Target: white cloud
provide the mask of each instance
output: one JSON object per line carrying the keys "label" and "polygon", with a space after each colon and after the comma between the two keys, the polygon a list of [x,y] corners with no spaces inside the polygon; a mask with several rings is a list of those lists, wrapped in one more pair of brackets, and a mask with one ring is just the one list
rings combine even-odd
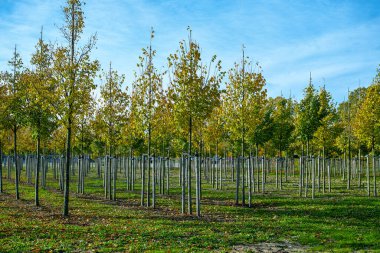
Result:
{"label": "white cloud", "polygon": [[[106,69],[111,60],[115,68],[127,75],[127,82],[131,82],[141,48],[148,45],[151,25],[156,31],[156,36],[152,44],[157,51],[156,63],[158,67],[166,66],[166,57],[177,49],[179,41],[187,38],[186,26],[190,25],[193,30],[194,38],[200,43],[205,62],[215,54],[221,59],[226,70],[232,67],[234,62],[241,58],[241,44],[246,44],[246,52],[253,60],[261,63],[267,81],[270,95],[288,94],[289,90],[298,97],[302,96],[302,91],[308,81],[310,70],[316,85],[323,84],[323,78],[337,100],[344,99],[340,92],[348,86],[352,87],[360,80],[364,86],[371,81],[380,57],[380,49],[377,45],[380,19],[378,14],[373,14],[369,6],[363,5],[365,9],[358,10],[355,2],[338,3],[327,1],[318,1],[312,4],[301,1],[187,1],[110,0],[106,1],[88,1],[84,7],[86,18],[86,32],[84,38],[97,31],[99,40],[93,54],[94,58],[98,58]],[[45,38],[53,41],[61,39],[58,27],[63,23],[61,11],[62,0],[19,0],[10,2],[12,6],[10,13],[0,12],[0,28],[3,38],[0,43],[0,68],[4,71],[16,43],[27,64],[38,38],[41,25],[43,25]],[[365,17],[365,13],[371,13],[371,17]]]}

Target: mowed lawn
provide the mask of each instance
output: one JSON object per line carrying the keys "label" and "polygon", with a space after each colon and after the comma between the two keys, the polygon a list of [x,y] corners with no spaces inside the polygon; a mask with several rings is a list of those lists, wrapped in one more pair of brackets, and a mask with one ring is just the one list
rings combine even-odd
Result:
{"label": "mowed lawn", "polygon": [[94,177],[86,180],[86,194],[76,195],[76,182],[71,183],[70,218],[61,217],[63,200],[62,194],[56,190],[58,184],[49,179],[48,190],[40,190],[41,207],[34,207],[34,192],[33,185],[27,185],[24,180],[20,187],[21,200],[15,201],[14,182],[4,179],[5,194],[0,194],[0,252],[38,252],[43,251],[86,252],[138,252],[145,251],[158,252],[191,252],[204,251],[227,252],[237,248],[253,245],[263,242],[272,243],[285,243],[302,246],[305,251],[339,251],[343,252],[362,251],[380,252],[380,198],[367,197],[364,189],[345,190],[344,185],[336,185],[332,193],[326,194],[318,193],[314,200],[298,196],[295,181],[284,185],[283,191],[275,191],[269,187],[268,193],[253,193],[253,204],[251,208],[234,205],[234,192],[233,183],[225,190],[215,190],[204,184],[202,195],[202,217],[198,218],[194,215],[184,215],[180,213],[180,187],[172,188],[169,195],[157,195],[157,209],[141,207],[139,189],[127,193],[123,179],[118,180],[117,201],[103,200],[102,180]]}

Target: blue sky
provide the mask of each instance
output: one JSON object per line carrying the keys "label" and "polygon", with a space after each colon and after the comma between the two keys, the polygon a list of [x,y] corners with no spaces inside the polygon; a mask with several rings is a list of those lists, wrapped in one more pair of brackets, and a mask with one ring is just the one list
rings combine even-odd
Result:
{"label": "blue sky", "polygon": [[[155,63],[159,68],[165,69],[167,56],[178,48],[179,41],[187,38],[187,27],[191,25],[194,39],[198,41],[202,49],[203,58],[207,63],[212,55],[216,54],[226,70],[232,67],[234,62],[240,60],[242,43],[246,48],[246,53],[254,62],[258,61],[262,67],[267,83],[268,95],[273,96],[292,94],[297,99],[302,98],[303,89],[308,83],[310,71],[317,87],[324,84],[338,102],[347,97],[347,90],[370,84],[380,63],[380,0],[352,1],[253,0],[249,1],[229,0],[178,1],[130,0],[87,0],[84,8],[86,20],[85,38],[94,32],[98,33],[97,49],[93,53],[93,57],[99,60],[105,68],[111,60],[115,69],[126,75],[126,82],[131,83],[141,49],[149,43],[150,27],[154,27],[156,35],[153,45],[157,52]],[[0,70],[8,70],[7,61],[10,60],[15,43],[27,66],[39,36],[41,26],[44,26],[44,39],[59,43],[62,39],[58,28],[64,23],[61,8],[64,4],[64,0],[0,0],[0,29],[1,33],[0,48]]]}

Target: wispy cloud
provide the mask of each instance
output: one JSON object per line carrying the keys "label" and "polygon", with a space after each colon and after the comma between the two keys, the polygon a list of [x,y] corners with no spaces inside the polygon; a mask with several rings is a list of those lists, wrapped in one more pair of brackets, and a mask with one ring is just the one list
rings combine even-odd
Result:
{"label": "wispy cloud", "polygon": [[[93,33],[97,32],[99,40],[93,56],[101,61],[105,67],[111,60],[114,67],[127,76],[127,82],[131,82],[141,48],[148,44],[150,27],[154,27],[156,35],[153,45],[157,51],[156,65],[165,67],[167,56],[177,49],[179,41],[187,37],[186,27],[191,25],[195,39],[201,44],[204,59],[208,60],[216,53],[226,69],[232,68],[234,62],[241,58],[241,44],[245,44],[247,53],[253,61],[260,61],[268,84],[269,95],[276,96],[282,92],[285,96],[291,91],[298,98],[302,96],[303,89],[308,82],[309,72],[312,72],[314,82],[317,86],[325,83],[337,101],[344,99],[347,88],[355,88],[360,80],[362,85],[368,85],[373,77],[380,58],[380,48],[378,44],[378,34],[380,34],[380,23],[379,2],[375,0],[367,1],[331,1],[323,0],[308,2],[298,0],[290,1],[271,0],[239,1],[215,0],[197,1],[110,0],[106,1],[88,1],[85,7],[86,21],[86,37]],[[16,43],[27,63],[38,39],[40,26],[44,25],[45,37],[49,40],[59,40],[60,35],[57,27],[62,24],[61,6],[65,3],[61,0],[22,0],[16,1],[4,0],[0,12],[0,28],[3,38],[0,44],[0,69],[6,68],[6,63],[11,56],[13,47]]]}

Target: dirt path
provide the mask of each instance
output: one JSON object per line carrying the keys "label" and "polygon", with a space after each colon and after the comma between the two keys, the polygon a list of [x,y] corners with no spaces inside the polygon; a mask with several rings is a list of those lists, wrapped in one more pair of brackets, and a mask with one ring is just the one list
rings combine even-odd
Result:
{"label": "dirt path", "polygon": [[264,242],[266,243],[261,243],[250,245],[238,245],[234,246],[232,252],[247,252],[268,253],[283,253],[290,252],[288,253],[295,252],[307,252],[308,248],[304,246],[288,242],[278,243],[268,243]]}

